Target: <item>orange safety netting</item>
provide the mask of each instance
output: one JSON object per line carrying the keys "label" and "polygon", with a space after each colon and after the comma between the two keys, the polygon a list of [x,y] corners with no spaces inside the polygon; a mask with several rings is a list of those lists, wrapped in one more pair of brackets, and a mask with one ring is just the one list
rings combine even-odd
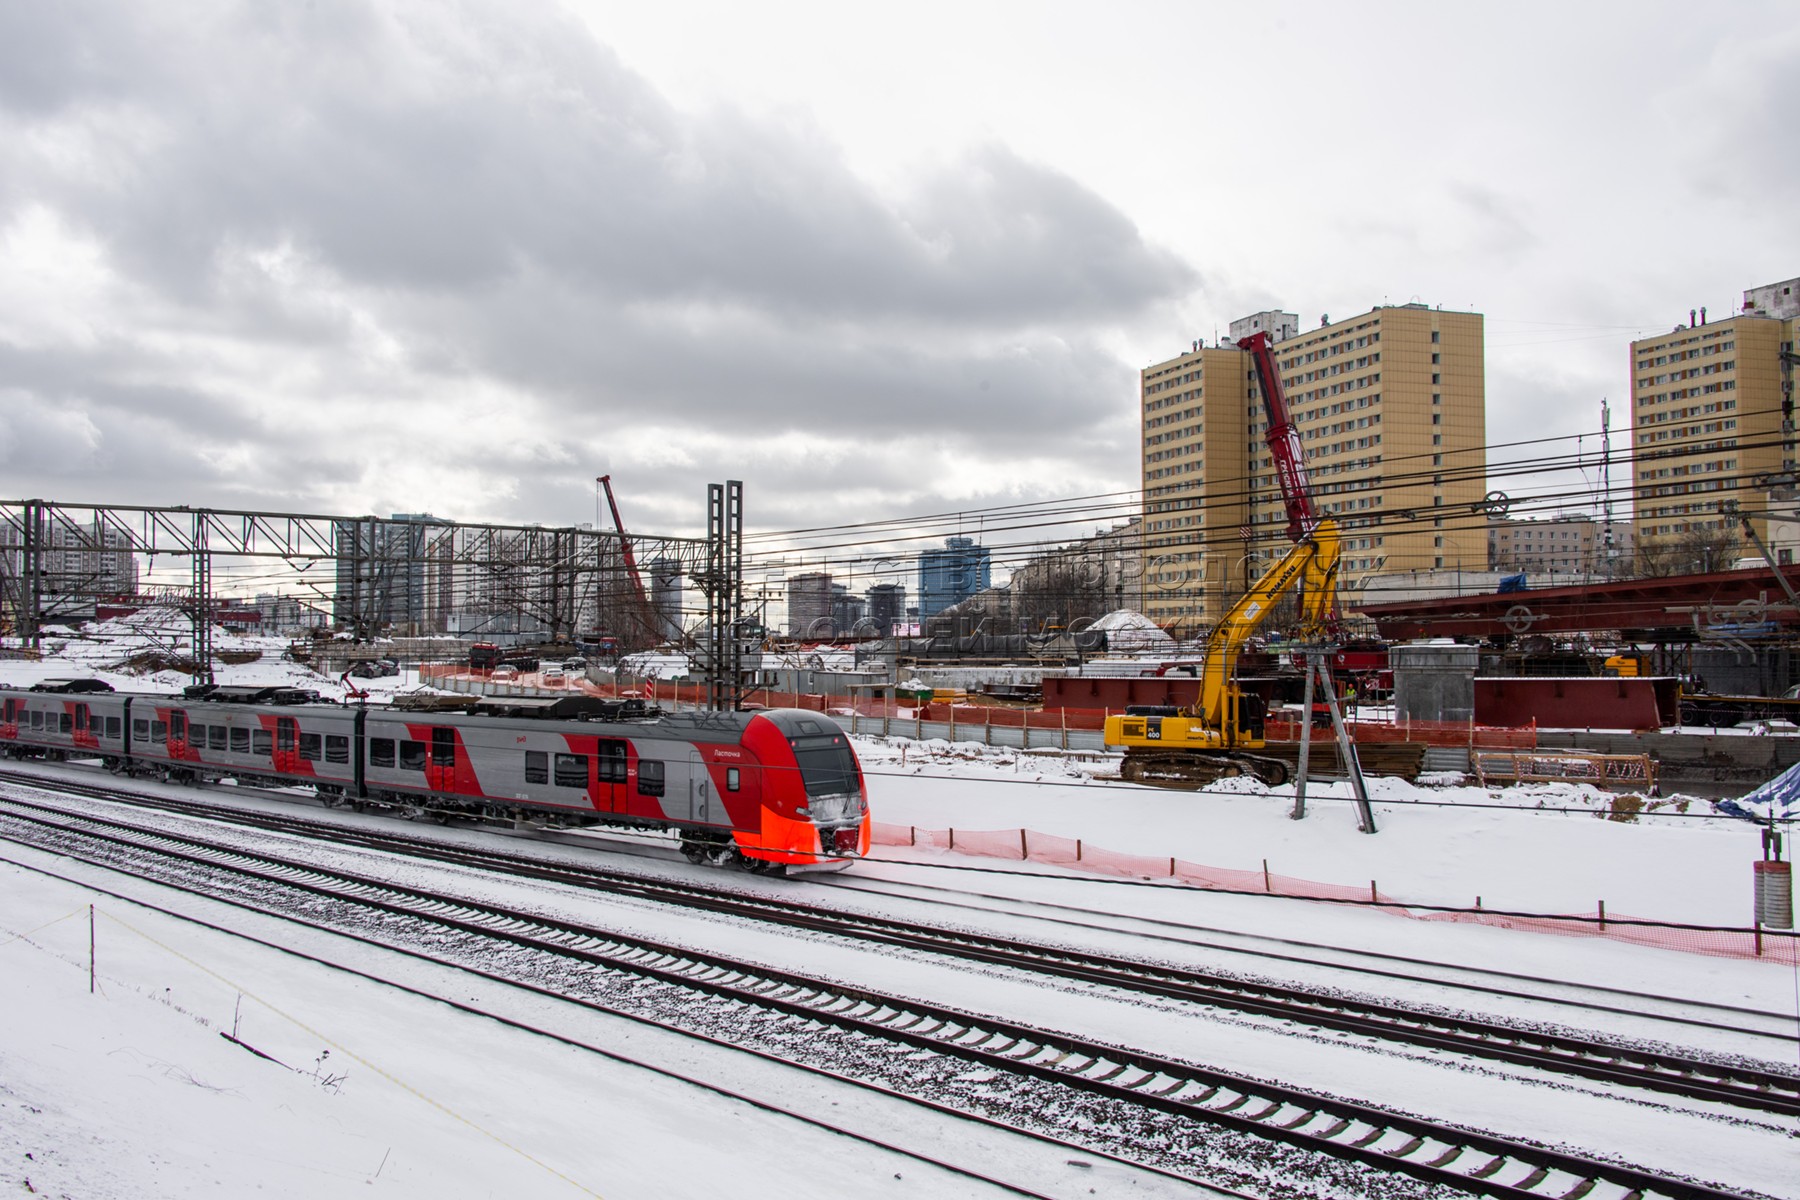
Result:
{"label": "orange safety netting", "polygon": [[1091,846],[1082,841],[1028,830],[937,830],[874,822],[873,844],[943,849],[976,856],[1059,866],[1105,876],[1171,881],[1193,887],[1245,895],[1265,895],[1355,904],[1393,915],[1427,921],[1449,921],[1573,937],[1598,937],[1644,946],[1712,956],[1766,960],[1791,965],[1800,963],[1800,935],[1784,930],[1714,927],[1652,921],[1598,911],[1594,915],[1525,913],[1404,904],[1378,892],[1372,882],[1368,888],[1309,880],[1270,872],[1207,866],[1169,857],[1128,854]]}

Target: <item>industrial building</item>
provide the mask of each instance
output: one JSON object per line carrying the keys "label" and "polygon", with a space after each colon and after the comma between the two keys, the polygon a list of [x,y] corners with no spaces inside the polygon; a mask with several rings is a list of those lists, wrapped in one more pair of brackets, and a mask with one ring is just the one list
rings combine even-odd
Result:
{"label": "industrial building", "polygon": [[1217,346],[1195,341],[1188,352],[1142,370],[1143,610],[1158,626],[1188,634],[1210,625],[1286,547],[1285,514],[1249,356],[1235,340],[1268,331],[1307,462],[1319,510],[1336,518],[1342,533],[1341,585],[1351,592],[1381,574],[1444,569],[1486,570],[1488,554],[1482,498],[1486,495],[1484,321],[1480,313],[1450,312],[1417,303],[1382,307],[1302,333],[1295,314],[1271,310],[1239,319]]}
{"label": "industrial building", "polygon": [[1796,456],[1793,417],[1796,330],[1800,327],[1800,279],[1745,290],[1742,311],[1729,318],[1710,322],[1704,307],[1689,313],[1686,325],[1631,343],[1630,377],[1632,402],[1633,498],[1638,539],[1644,547],[1677,542],[1736,522],[1720,505],[1734,499],[1751,518],[1759,537],[1769,538],[1769,483],[1760,478],[1794,473]]}

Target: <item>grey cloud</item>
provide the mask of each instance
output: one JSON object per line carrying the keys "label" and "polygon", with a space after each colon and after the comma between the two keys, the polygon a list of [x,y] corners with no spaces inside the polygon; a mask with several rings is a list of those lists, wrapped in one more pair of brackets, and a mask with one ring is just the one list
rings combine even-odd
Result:
{"label": "grey cloud", "polygon": [[[1096,454],[1117,456],[1100,471],[1135,474],[1135,447],[1110,429],[1132,404],[1134,373],[1103,345],[1108,328],[1193,289],[1197,273],[1145,239],[1117,209],[1069,177],[996,146],[979,147],[925,173],[906,194],[887,196],[856,176],[816,129],[723,111],[680,113],[581,28],[551,14],[481,1],[393,10],[351,0],[306,5],[9,6],[0,33],[0,227],[35,205],[98,246],[117,279],[109,307],[80,315],[97,336],[80,344],[26,345],[0,330],[0,381],[30,407],[62,407],[87,421],[21,432],[67,445],[62,460],[6,463],[44,494],[104,492],[117,501],[372,512],[437,507],[443,516],[560,522],[591,519],[593,474],[615,470],[638,528],[695,528],[707,479],[746,478],[758,521],[804,526],[846,494],[941,510],[972,494],[968,481],[945,477],[952,459],[989,462],[999,491],[1035,464],[1044,496],[1062,494]],[[621,453],[624,432],[700,430],[690,467],[651,469]],[[812,432],[837,443],[829,462],[780,462],[778,438]],[[456,480],[425,502],[410,493],[419,474]],[[365,429],[342,425],[357,410],[381,417]]]}
{"label": "grey cloud", "polygon": [[[726,112],[682,120],[610,54],[551,22],[501,36],[520,20],[514,9],[463,7],[456,37],[432,36],[413,23],[373,21],[355,4],[329,5],[334,21],[199,20],[153,52],[173,58],[175,69],[147,70],[150,48],[121,36],[88,48],[111,78],[145,78],[144,91],[108,101],[155,111],[158,130],[141,145],[114,144],[116,187],[57,177],[53,162],[36,164],[57,202],[85,218],[160,279],[196,285],[222,245],[293,242],[351,283],[425,290],[490,283],[523,259],[602,296],[702,300],[820,317],[883,315],[995,325],[1120,311],[1193,285],[1191,269],[1143,242],[1119,213],[1067,177],[988,147],[926,181],[912,206],[885,204],[814,137]],[[42,27],[17,31],[24,40],[65,41],[80,15],[41,9]],[[150,19],[129,8],[114,16],[148,39]]]}

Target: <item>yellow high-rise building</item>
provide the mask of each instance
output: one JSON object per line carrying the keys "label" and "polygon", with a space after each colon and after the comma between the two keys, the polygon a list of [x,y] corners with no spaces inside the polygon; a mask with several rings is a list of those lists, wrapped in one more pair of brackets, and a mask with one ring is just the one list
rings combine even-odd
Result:
{"label": "yellow high-rise building", "polygon": [[1445,568],[1485,571],[1488,549],[1481,500],[1486,493],[1484,333],[1482,316],[1409,305],[1381,308],[1301,334],[1291,313],[1263,313],[1232,323],[1230,341],[1216,348],[1197,343],[1182,355],[1141,372],[1145,613],[1178,637],[1201,633],[1273,561],[1287,551],[1285,512],[1265,434],[1268,427],[1248,354],[1235,348],[1235,340],[1259,329],[1270,332],[1293,419],[1303,443],[1316,506],[1337,518],[1343,536],[1341,584],[1349,593],[1373,576]]}
{"label": "yellow high-rise building", "polygon": [[[1700,544],[1709,532],[1736,521],[1720,507],[1724,501],[1736,501],[1765,540],[1771,536],[1764,515],[1771,483],[1779,487],[1796,466],[1793,414],[1796,333],[1800,331],[1800,279],[1747,291],[1743,313],[1724,320],[1708,322],[1703,311],[1669,333],[1634,341],[1631,346],[1633,496],[1638,542],[1649,556],[1672,543]],[[1730,562],[1669,563],[1677,571],[1725,569]]]}

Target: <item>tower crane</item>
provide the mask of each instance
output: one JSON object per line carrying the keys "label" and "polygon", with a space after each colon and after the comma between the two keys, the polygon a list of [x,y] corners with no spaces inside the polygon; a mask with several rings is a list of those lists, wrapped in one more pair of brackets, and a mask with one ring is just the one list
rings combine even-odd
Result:
{"label": "tower crane", "polygon": [[1251,774],[1272,786],[1286,782],[1289,772],[1284,760],[1257,753],[1264,748],[1265,707],[1260,697],[1243,691],[1236,678],[1237,661],[1246,642],[1264,623],[1277,602],[1291,592],[1298,592],[1300,635],[1311,642],[1335,633],[1340,536],[1335,519],[1320,514],[1311,494],[1303,447],[1291,416],[1267,332],[1257,332],[1236,343],[1251,356],[1268,425],[1265,437],[1280,485],[1292,547],[1248,588],[1218,621],[1207,638],[1198,701],[1192,706],[1136,706],[1105,721],[1104,744],[1124,748],[1123,778],[1163,780],[1199,786],[1225,776]]}

